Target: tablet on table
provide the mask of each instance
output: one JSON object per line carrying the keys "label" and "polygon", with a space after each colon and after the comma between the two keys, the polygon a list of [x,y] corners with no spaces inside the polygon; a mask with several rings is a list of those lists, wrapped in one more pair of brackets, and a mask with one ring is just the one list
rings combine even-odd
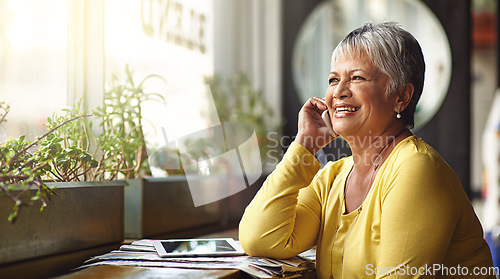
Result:
{"label": "tablet on table", "polygon": [[239,244],[233,238],[210,238],[208,239],[180,239],[158,240],[153,240],[154,247],[160,257],[170,257],[193,256],[233,256],[244,255],[245,253]]}

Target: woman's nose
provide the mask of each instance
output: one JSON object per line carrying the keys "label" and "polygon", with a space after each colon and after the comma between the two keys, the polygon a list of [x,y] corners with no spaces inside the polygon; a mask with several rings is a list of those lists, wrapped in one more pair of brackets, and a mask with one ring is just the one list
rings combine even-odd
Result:
{"label": "woman's nose", "polygon": [[351,96],[352,94],[352,93],[349,88],[347,83],[343,81],[339,82],[335,88],[334,86],[333,97],[333,98],[340,99],[346,98]]}

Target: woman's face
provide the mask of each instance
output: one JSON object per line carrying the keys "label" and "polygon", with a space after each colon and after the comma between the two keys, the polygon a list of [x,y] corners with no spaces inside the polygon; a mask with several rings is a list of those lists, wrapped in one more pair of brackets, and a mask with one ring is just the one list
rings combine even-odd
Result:
{"label": "woman's face", "polygon": [[381,72],[371,61],[365,53],[357,57],[343,56],[339,57],[328,78],[329,85],[326,94],[326,100],[330,113],[334,130],[343,137],[350,136],[378,136],[389,126],[394,119],[394,112],[396,101],[393,93],[390,97],[386,96],[385,91],[388,85],[389,77]]}

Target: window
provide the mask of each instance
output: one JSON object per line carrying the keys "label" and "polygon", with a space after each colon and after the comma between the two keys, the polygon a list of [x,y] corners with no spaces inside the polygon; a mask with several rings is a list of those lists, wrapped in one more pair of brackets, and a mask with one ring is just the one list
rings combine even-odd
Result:
{"label": "window", "polygon": [[0,142],[9,137],[15,138],[26,134],[30,140],[46,131],[42,125],[52,114],[82,98],[89,109],[102,105],[105,88],[113,74],[123,75],[127,64],[134,72],[134,76],[138,81],[151,74],[163,76],[167,84],[148,84],[149,89],[166,94],[175,90],[203,85],[206,78],[216,73],[229,78],[242,70],[252,76],[255,87],[263,90],[265,97],[279,116],[280,100],[280,1],[269,1],[237,2],[230,0],[90,0],[81,1],[59,0],[0,0],[0,100],[10,104],[11,109],[7,117],[8,121],[0,126]]}
{"label": "window", "polygon": [[67,7],[67,0],[49,0],[45,1],[31,0],[0,0],[0,100],[10,103],[10,111],[7,117],[8,121],[0,126],[0,141],[6,140],[6,137],[17,137],[24,134],[31,138],[44,130],[43,123],[55,111],[66,105],[67,101],[67,36],[68,32]]}

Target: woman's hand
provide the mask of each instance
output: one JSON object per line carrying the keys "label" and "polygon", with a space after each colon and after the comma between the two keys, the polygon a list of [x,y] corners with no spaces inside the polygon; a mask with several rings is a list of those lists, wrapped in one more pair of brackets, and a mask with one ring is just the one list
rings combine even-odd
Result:
{"label": "woman's hand", "polygon": [[324,122],[321,116],[322,112],[328,109],[324,98],[314,97],[308,100],[301,109],[299,113],[298,128],[298,132],[295,141],[303,146],[313,154],[314,154],[334,139],[329,129]]}

